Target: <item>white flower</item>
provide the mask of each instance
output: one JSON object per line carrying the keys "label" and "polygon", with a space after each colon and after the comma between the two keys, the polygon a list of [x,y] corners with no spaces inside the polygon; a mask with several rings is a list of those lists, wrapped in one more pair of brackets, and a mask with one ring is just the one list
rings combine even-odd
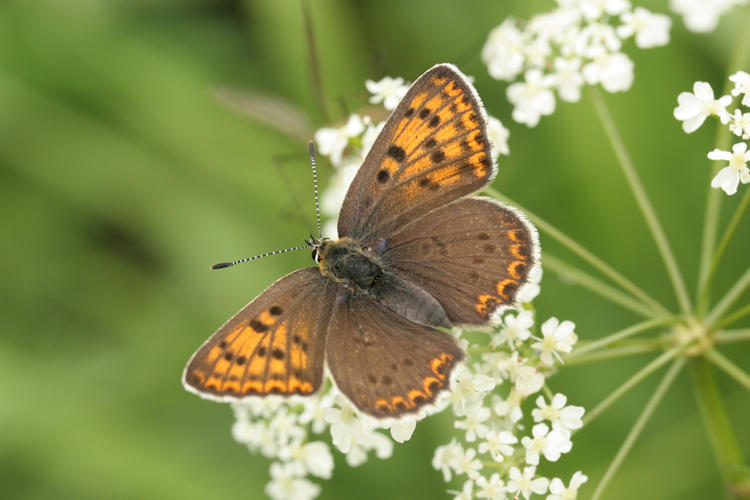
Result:
{"label": "white flower", "polygon": [[506,497],[506,489],[503,481],[500,477],[499,473],[493,473],[489,480],[483,476],[481,476],[476,480],[476,484],[479,489],[475,494],[477,498],[485,498],[493,500],[504,500]]}
{"label": "white flower", "polygon": [[506,400],[498,396],[493,398],[494,402],[493,410],[499,417],[506,417],[513,423],[518,422],[523,417],[523,413],[520,407],[522,400],[522,398],[518,390],[514,387],[510,392]]}
{"label": "white flower", "polygon": [[329,391],[317,397],[310,398],[309,402],[305,404],[303,410],[298,419],[301,424],[310,424],[312,432],[316,434],[320,434],[324,431],[326,426],[325,415],[327,409],[332,408],[334,400],[334,395],[333,391]]}
{"label": "white flower", "polygon": [[270,469],[270,473],[272,480],[265,486],[265,491],[268,496],[275,500],[305,500],[315,498],[320,492],[320,487],[301,476],[305,471],[295,464],[288,464],[272,463]]}
{"label": "white flower", "polygon": [[522,71],[524,61],[524,39],[513,18],[509,18],[491,31],[481,53],[482,59],[488,67],[489,74],[495,79],[511,81]]}
{"label": "white flower", "polygon": [[741,102],[742,105],[750,107],[750,74],[743,71],[739,71],[728,78],[736,85],[731,91],[731,95],[736,97],[741,94],[743,95]]}
{"label": "white flower", "polygon": [[434,468],[442,472],[445,482],[451,481],[452,471],[457,460],[463,456],[464,452],[462,446],[453,438],[449,444],[440,446],[436,449],[431,463]]}
{"label": "white flower", "polygon": [[555,108],[555,98],[551,89],[554,84],[554,77],[543,74],[539,69],[533,69],[526,72],[525,77],[525,82],[516,82],[508,86],[506,91],[508,99],[514,106],[512,114],[513,119],[530,127],[537,126],[541,116],[546,116],[552,114]]}
{"label": "white flower", "polygon": [[398,443],[402,443],[410,439],[415,429],[416,425],[417,419],[413,417],[403,417],[390,425],[390,430],[392,438]]}
{"label": "white flower", "polygon": [[458,474],[464,474],[475,481],[478,476],[478,471],[482,469],[482,464],[480,460],[476,458],[476,450],[472,448],[466,448],[461,455],[456,458],[453,469]]}
{"label": "white flower", "polygon": [[355,409],[341,397],[337,397],[337,401],[341,409],[333,408],[326,409],[326,420],[330,425],[330,430],[334,446],[343,453],[348,453],[352,447],[352,443],[363,444],[364,440],[363,426]]}
{"label": "white flower", "polygon": [[573,52],[578,55],[588,58],[597,58],[610,53],[614,53],[619,51],[622,45],[621,41],[613,27],[606,23],[591,23],[580,30],[574,41]]}
{"label": "white flower", "polygon": [[499,431],[492,430],[487,433],[483,442],[481,442],[478,448],[479,453],[489,453],[495,462],[500,462],[504,460],[504,456],[510,456],[514,453],[514,449],[511,445],[518,443],[518,438],[509,431]]}
{"label": "white flower", "polygon": [[451,493],[456,493],[456,496],[454,496],[454,500],[473,500],[474,497],[473,492],[474,481],[470,479],[465,481],[463,486],[461,492],[449,491]]}
{"label": "white flower", "polygon": [[367,448],[374,450],[377,457],[381,459],[386,459],[391,457],[393,452],[393,442],[385,435],[369,428],[364,435],[364,441]]}
{"label": "white flower", "polygon": [[541,352],[541,360],[546,364],[550,366],[554,364],[554,360],[553,355],[561,359],[558,353],[569,353],[578,338],[574,332],[575,324],[567,319],[561,323],[556,317],[552,317],[543,323],[541,328],[543,336],[543,340],[532,344],[531,347]]}
{"label": "white flower", "polygon": [[456,416],[464,416],[477,407],[486,393],[493,390],[495,386],[495,380],[486,375],[472,373],[465,365],[461,365],[455,377],[455,387],[449,397],[449,400],[453,407],[453,411]]}
{"label": "white flower", "polygon": [[408,90],[409,86],[404,84],[404,79],[400,77],[394,79],[387,76],[377,82],[368,79],[365,83],[367,89],[372,95],[369,100],[370,103],[375,104],[382,102],[385,109],[392,110],[396,108],[401,100]]}
{"label": "white flower", "polygon": [[725,107],[731,103],[731,96],[723,96],[718,99],[714,99],[714,92],[710,84],[706,82],[696,81],[693,87],[693,93],[685,92],[680,93],[678,97],[678,106],[674,110],[674,117],[683,122],[682,126],[685,133],[690,133],[698,129],[703,123],[708,116],[714,115],[719,117],[722,123],[727,123],[730,117]]}
{"label": "white flower", "polygon": [[731,117],[729,124],[730,131],[731,131],[736,135],[745,139],[750,138],[750,113],[743,113],[740,109],[736,109]]}
{"label": "white flower", "polygon": [[574,500],[577,498],[578,490],[583,483],[587,482],[588,477],[578,470],[571,478],[569,487],[566,488],[561,479],[557,478],[553,478],[550,483],[549,488],[551,495],[547,496],[546,500]]}
{"label": "white flower", "polygon": [[334,464],[332,455],[327,444],[319,441],[305,443],[293,443],[280,449],[278,457],[283,461],[289,464],[296,464],[311,474],[323,478],[328,479],[331,477]]}
{"label": "white flower", "polygon": [[297,414],[289,411],[287,406],[282,406],[276,413],[269,422],[268,426],[269,432],[273,434],[276,438],[277,442],[283,445],[289,442],[303,439],[305,435],[305,430],[299,424]]}
{"label": "white flower", "polygon": [[487,131],[488,137],[496,152],[508,156],[510,152],[508,144],[508,140],[510,132],[502,123],[500,120],[492,116],[488,116]]}
{"label": "white flower", "polygon": [[633,71],[634,65],[628,56],[623,53],[604,53],[585,65],[583,69],[583,76],[586,82],[590,84],[601,84],[604,89],[611,93],[628,90],[631,87],[634,75]]}
{"label": "white flower", "polygon": [[669,31],[671,27],[671,19],[665,15],[653,13],[642,7],[636,7],[633,11],[624,12],[621,16],[622,25],[618,26],[617,33],[623,39],[627,38],[635,34],[635,39],[636,45],[640,48],[649,48],[666,45],[669,41]]}
{"label": "white flower", "polygon": [[482,407],[475,411],[474,411],[467,415],[465,420],[453,422],[456,429],[466,429],[466,441],[471,442],[475,441],[477,437],[483,438],[488,433],[488,427],[483,423],[490,418],[491,410],[486,407]]}
{"label": "white flower", "polygon": [[543,272],[542,271],[542,266],[535,266],[532,270],[529,276],[529,282],[521,288],[517,297],[520,303],[528,303],[538,296],[541,290],[540,283],[542,279]]}
{"label": "white flower", "polygon": [[583,407],[577,406],[565,406],[567,398],[564,394],[558,393],[553,396],[551,404],[547,404],[544,396],[539,396],[536,401],[538,408],[531,411],[535,422],[540,422],[544,420],[550,421],[552,428],[567,431],[582,428],[582,417],[585,411]]}
{"label": "white flower", "polygon": [[523,473],[516,467],[512,467],[509,472],[510,481],[508,481],[507,488],[509,492],[523,495],[528,500],[532,493],[539,494],[543,494],[547,492],[549,481],[546,477],[534,478],[536,471],[536,467],[531,466],[524,468]]}
{"label": "white flower", "polygon": [[339,128],[320,128],[314,135],[318,150],[321,155],[329,156],[331,162],[334,166],[338,166],[341,161],[343,153],[348,145],[351,138],[359,136],[365,129],[365,125],[360,115],[352,114],[345,125]]}
{"label": "white flower", "polygon": [[524,436],[521,441],[522,444],[526,450],[525,461],[531,465],[538,465],[540,452],[549,461],[557,461],[560,457],[562,453],[566,453],[570,451],[572,447],[572,443],[570,440],[570,433],[557,430],[550,431],[549,427],[544,423],[534,425],[532,429],[532,437]]}
{"label": "white flower", "polygon": [[514,382],[515,388],[521,397],[526,397],[539,391],[544,386],[544,377],[534,366],[523,366],[518,369],[517,376]]}
{"label": "white flower", "polygon": [[670,7],[677,13],[683,15],[683,20],[688,29],[695,32],[701,32],[705,33],[713,31],[718,24],[719,18],[736,2],[733,0],[670,0]]}
{"label": "white flower", "polygon": [[517,343],[524,342],[531,336],[531,328],[534,323],[534,319],[533,312],[529,310],[524,310],[516,315],[512,314],[507,314],[503,319],[503,326],[497,334],[493,335],[491,347],[495,347],[506,343],[512,348],[516,348]]}
{"label": "white flower", "polygon": [[581,59],[575,57],[571,58],[556,57],[554,61],[554,66],[555,70],[554,77],[555,86],[560,97],[563,101],[570,102],[576,102],[580,100],[580,89],[584,83],[584,81],[581,70]]}
{"label": "white flower", "polygon": [[712,160],[724,160],[729,161],[729,165],[720,170],[711,182],[711,188],[721,188],[726,194],[731,195],[735,194],[740,181],[744,184],[750,183],[750,170],[747,166],[747,162],[750,161],[750,153],[747,149],[747,144],[743,142],[733,145],[732,152],[723,151],[716,149],[708,153],[708,158]]}

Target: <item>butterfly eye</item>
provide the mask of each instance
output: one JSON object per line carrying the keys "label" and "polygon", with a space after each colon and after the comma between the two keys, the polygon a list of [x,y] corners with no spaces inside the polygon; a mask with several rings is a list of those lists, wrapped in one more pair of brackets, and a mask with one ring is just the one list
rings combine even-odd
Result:
{"label": "butterfly eye", "polygon": [[320,261],[318,250],[317,248],[314,248],[312,252],[312,258],[317,265],[318,263],[319,265]]}

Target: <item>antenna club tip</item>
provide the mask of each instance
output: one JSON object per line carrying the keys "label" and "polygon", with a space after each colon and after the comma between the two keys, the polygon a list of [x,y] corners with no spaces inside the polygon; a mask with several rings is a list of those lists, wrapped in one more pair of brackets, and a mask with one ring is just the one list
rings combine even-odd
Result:
{"label": "antenna club tip", "polygon": [[225,263],[220,263],[212,265],[210,267],[211,270],[214,270],[223,268],[228,267],[228,263],[224,262]]}
{"label": "antenna club tip", "polygon": [[315,145],[313,140],[310,140],[308,143],[308,148],[311,156],[313,156],[315,152]]}

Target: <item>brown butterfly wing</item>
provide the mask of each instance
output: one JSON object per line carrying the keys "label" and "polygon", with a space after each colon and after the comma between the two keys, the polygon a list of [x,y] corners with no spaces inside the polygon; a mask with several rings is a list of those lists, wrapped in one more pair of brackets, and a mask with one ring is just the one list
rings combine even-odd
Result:
{"label": "brown butterfly wing", "polygon": [[494,178],[496,169],[486,131],[486,116],[480,100],[472,85],[453,65],[441,64],[430,69],[415,82],[391,115],[360,168],[347,193],[340,214],[338,225],[339,237],[350,236],[365,245],[372,244],[429,211],[482,188]]}
{"label": "brown butterfly wing", "polygon": [[192,357],[183,373],[183,385],[190,391],[207,398],[222,401],[228,401],[251,395],[279,394],[284,395],[308,395],[318,390],[322,382],[326,332],[335,297],[336,284],[323,277],[317,267],[309,267],[292,272],[276,282],[224,324]]}
{"label": "brown butterfly wing", "polygon": [[391,271],[418,285],[438,300],[452,323],[459,325],[484,325],[492,322],[494,313],[508,306],[515,306],[518,290],[529,281],[531,269],[539,265],[539,246],[537,231],[519,212],[488,198],[471,197],[457,201],[437,209],[416,220],[388,239],[382,258]]}
{"label": "brown butterfly wing", "polygon": [[463,359],[464,354],[449,334],[411,322],[375,301],[363,295],[357,295],[342,288],[334,309],[328,332],[327,361],[330,372],[338,388],[359,410],[379,418],[400,416],[410,413],[415,413],[434,402],[439,393],[448,388],[451,373],[456,364]]}

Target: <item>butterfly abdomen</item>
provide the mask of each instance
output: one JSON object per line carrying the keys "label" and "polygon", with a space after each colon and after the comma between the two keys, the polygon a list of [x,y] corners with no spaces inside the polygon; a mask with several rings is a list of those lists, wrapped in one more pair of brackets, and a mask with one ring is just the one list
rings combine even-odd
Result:
{"label": "butterfly abdomen", "polygon": [[373,287],[383,277],[383,269],[373,257],[366,255],[360,246],[352,238],[343,238],[335,242],[327,241],[319,248],[321,273],[337,281],[352,285],[362,290],[366,291]]}

